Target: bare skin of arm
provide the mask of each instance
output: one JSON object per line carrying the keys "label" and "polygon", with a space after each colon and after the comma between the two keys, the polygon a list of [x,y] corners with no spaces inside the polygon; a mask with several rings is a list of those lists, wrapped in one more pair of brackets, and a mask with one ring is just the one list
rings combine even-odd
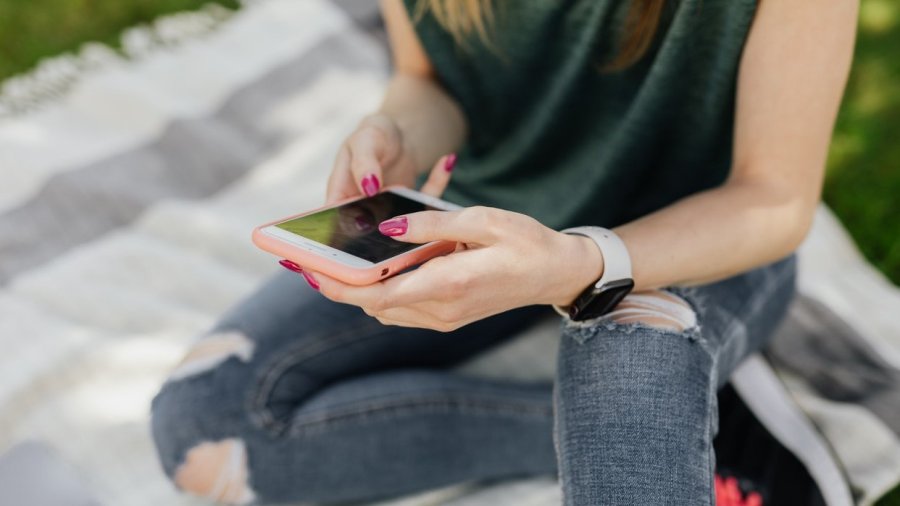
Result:
{"label": "bare skin of arm", "polygon": [[[674,285],[713,282],[781,258],[793,251],[807,234],[820,196],[828,145],[849,69],[854,45],[858,0],[836,0],[824,3],[813,0],[763,0],[759,7],[739,66],[733,163],[728,180],[720,187],[694,195],[616,229],[631,253],[636,292]],[[314,273],[326,298],[356,305],[386,324],[450,330],[497,313],[530,304],[568,304],[604,271],[602,254],[589,239],[555,232],[526,216],[498,209],[477,207],[451,212],[426,211],[403,216],[407,230],[394,239],[417,243],[446,239],[464,243],[466,250],[430,261],[416,270],[366,287],[351,287],[319,273]],[[412,30],[400,0],[383,0],[397,62],[418,80],[406,80],[421,93],[395,92],[407,76],[396,78],[382,111],[411,132],[430,132],[422,147],[408,150],[424,159],[461,140],[466,130],[460,117],[439,128],[432,123],[446,120],[438,111],[458,110],[429,76],[434,73]],[[440,97],[437,102],[413,115],[412,98]],[[442,127],[448,138],[438,141]]]}
{"label": "bare skin of arm", "polygon": [[402,132],[406,150],[411,153],[417,168],[429,167],[441,156],[458,148],[466,134],[466,121],[458,105],[434,80],[434,71],[424,49],[418,39],[411,21],[401,0],[382,0],[381,4],[391,43],[395,69],[395,73],[380,110],[382,114],[393,117]]}
{"label": "bare skin of arm", "polygon": [[364,192],[362,179],[372,173],[384,184],[402,184],[410,186],[416,176],[432,165],[443,155],[453,152],[461,145],[466,133],[466,121],[458,105],[434,80],[434,70],[418,38],[402,0],[381,0],[381,8],[389,36],[395,70],[379,110],[364,118],[342,146],[329,181],[327,196],[329,202]]}
{"label": "bare skin of arm", "polygon": [[615,230],[626,243],[632,257],[637,288],[652,288],[681,283],[700,283],[722,279],[792,253],[808,232],[820,195],[828,146],[852,58],[859,0],[839,0],[824,3],[811,0],[763,0],[760,5],[741,60],[738,83],[733,165],[728,181],[723,186],[690,197]]}

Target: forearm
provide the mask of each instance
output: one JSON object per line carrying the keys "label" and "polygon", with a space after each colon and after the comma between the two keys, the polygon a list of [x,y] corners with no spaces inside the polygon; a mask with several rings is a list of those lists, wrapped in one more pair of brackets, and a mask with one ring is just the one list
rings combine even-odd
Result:
{"label": "forearm", "polygon": [[696,284],[720,280],[786,256],[798,246],[807,232],[814,213],[817,192],[799,196],[795,191],[772,184],[746,182],[731,182],[721,187],[693,195],[665,208],[615,229],[626,244],[631,256],[636,291],[680,284]]}
{"label": "forearm", "polygon": [[400,130],[403,143],[404,154],[414,163],[416,168],[422,171],[432,166],[439,157],[458,149],[466,136],[466,124],[465,119],[456,101],[431,79],[398,72],[392,79],[387,89],[383,103],[376,114],[386,116],[392,120]]}
{"label": "forearm", "polygon": [[783,257],[795,249],[806,234],[819,199],[829,141],[852,57],[858,0],[843,0],[824,3],[811,0],[784,2],[762,0],[743,53],[738,76],[733,165],[728,181],[724,186],[683,199],[673,205],[617,229],[633,257],[633,270],[637,289],[716,281]]}

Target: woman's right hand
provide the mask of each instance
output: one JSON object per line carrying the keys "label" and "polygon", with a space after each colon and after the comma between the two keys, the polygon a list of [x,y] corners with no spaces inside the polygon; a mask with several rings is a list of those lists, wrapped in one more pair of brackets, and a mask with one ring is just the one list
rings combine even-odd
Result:
{"label": "woman's right hand", "polygon": [[414,158],[403,143],[402,133],[394,120],[386,115],[377,113],[364,118],[356,129],[341,146],[328,181],[326,196],[326,204],[362,194],[369,196],[376,194],[384,185],[399,184],[412,188],[417,174]]}

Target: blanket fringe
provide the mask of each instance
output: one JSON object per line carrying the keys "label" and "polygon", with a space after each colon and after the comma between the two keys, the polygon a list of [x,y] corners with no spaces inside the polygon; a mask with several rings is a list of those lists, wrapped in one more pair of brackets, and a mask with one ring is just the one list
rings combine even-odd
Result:
{"label": "blanket fringe", "polygon": [[[149,24],[139,25],[125,30],[120,39],[121,49],[116,49],[104,44],[93,42],[84,43],[76,53],[68,53],[44,59],[33,69],[25,73],[9,78],[0,85],[0,119],[24,114],[33,111],[62,96],[76,83],[87,74],[126,61],[137,61],[154,53],[173,49],[188,40],[203,36],[211,32],[235,12],[221,5],[209,3],[196,11],[182,12],[160,17]],[[263,0],[241,0],[242,8],[258,3]]]}

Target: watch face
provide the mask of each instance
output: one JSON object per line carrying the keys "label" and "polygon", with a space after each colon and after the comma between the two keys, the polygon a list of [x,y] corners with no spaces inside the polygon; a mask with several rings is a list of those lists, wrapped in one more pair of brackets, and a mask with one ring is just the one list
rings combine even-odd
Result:
{"label": "watch face", "polygon": [[611,311],[634,288],[634,283],[632,279],[625,279],[611,282],[605,284],[600,288],[590,287],[577,298],[570,308],[569,313],[571,319],[577,321],[587,320],[601,316]]}

